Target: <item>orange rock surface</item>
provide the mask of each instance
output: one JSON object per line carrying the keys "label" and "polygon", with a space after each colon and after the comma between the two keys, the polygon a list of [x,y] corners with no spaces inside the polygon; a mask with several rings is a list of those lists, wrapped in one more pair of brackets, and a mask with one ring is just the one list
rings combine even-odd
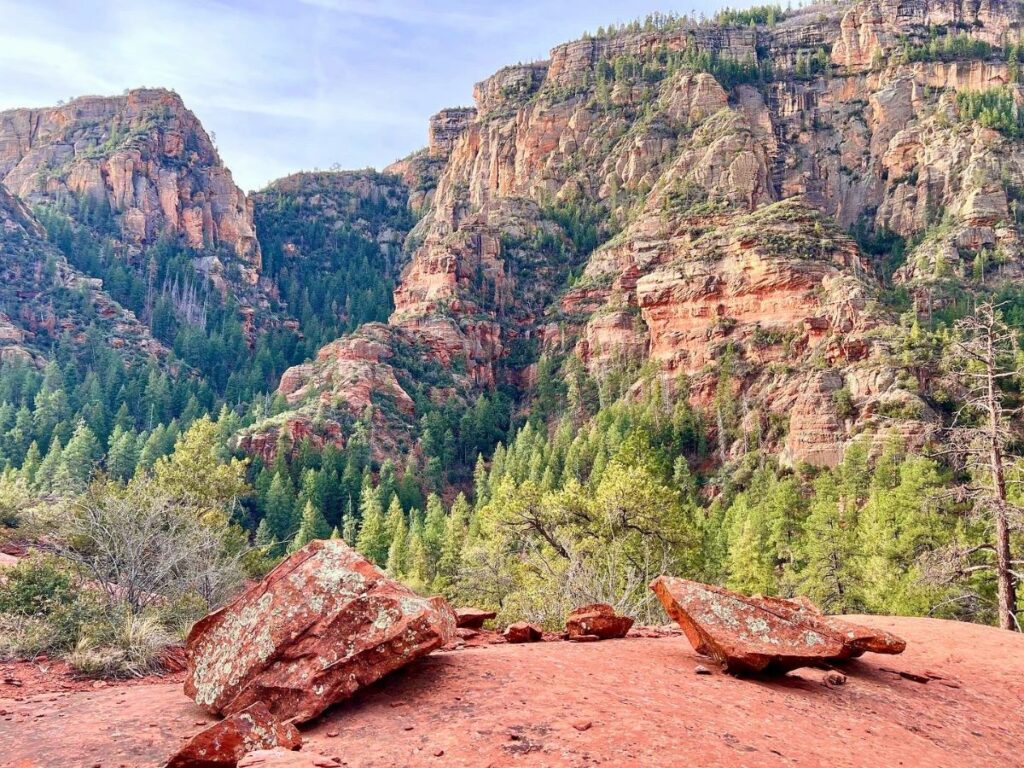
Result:
{"label": "orange rock surface", "polygon": [[[868,656],[842,664],[846,684],[830,688],[821,670],[801,669],[777,679],[752,681],[721,674],[697,675],[693,669],[704,661],[682,636],[632,637],[613,643],[548,642],[524,645],[501,644],[435,653],[373,685],[303,729],[304,751],[341,759],[349,768],[526,766],[530,768],[594,765],[680,767],[800,766],[927,765],[942,768],[974,768],[1018,764],[1024,729],[1019,713],[1024,709],[1024,636],[977,625],[927,619],[854,616],[847,618],[898,634],[909,642],[905,654],[895,658]],[[41,694],[31,689],[6,687],[0,680],[0,742],[4,765],[14,768],[117,766],[156,768],[186,739],[212,721],[172,683]],[[899,672],[924,676],[928,683],[916,683]],[[582,732],[572,724],[591,722]]]}

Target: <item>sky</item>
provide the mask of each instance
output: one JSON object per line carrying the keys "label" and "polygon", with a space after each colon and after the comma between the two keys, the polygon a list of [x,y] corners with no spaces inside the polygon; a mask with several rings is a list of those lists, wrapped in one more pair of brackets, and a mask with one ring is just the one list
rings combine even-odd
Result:
{"label": "sky", "polygon": [[251,0],[0,0],[0,109],[49,106],[82,95],[114,95],[135,87],[165,87],[177,91],[214,137],[223,159],[243,190],[259,189],[275,178],[300,170],[381,167],[426,145],[427,119],[441,108],[472,104],[472,85],[505,65],[546,58],[551,47],[609,23],[628,21],[654,11],[708,15],[725,3],[715,0],[689,0],[683,4],[654,0],[567,0],[560,2],[537,0]]}

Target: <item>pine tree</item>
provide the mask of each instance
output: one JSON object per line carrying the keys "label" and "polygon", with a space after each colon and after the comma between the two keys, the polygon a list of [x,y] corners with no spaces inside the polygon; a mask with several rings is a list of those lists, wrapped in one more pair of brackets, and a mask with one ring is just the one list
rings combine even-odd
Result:
{"label": "pine tree", "polygon": [[274,476],[263,504],[265,515],[270,531],[278,541],[285,542],[290,540],[296,528],[294,509],[295,501],[290,478],[278,471]]}
{"label": "pine tree", "polygon": [[446,525],[438,566],[438,578],[444,583],[435,583],[438,590],[442,589],[456,577],[460,569],[462,552],[465,544],[470,513],[470,506],[464,494],[460,493],[456,498],[446,521]]}
{"label": "pine tree", "polygon": [[387,559],[387,571],[398,578],[405,575],[407,569],[409,549],[408,530],[404,514],[398,506],[399,516],[393,528]]}
{"label": "pine tree", "polygon": [[90,481],[102,452],[99,442],[90,428],[84,421],[80,421],[62,454],[53,482],[54,489],[69,493],[78,493],[84,490]]}
{"label": "pine tree", "polygon": [[387,534],[384,512],[375,489],[366,484],[362,495],[361,508],[362,519],[356,543],[356,548],[369,559],[376,564],[382,567],[386,565],[390,541]]}
{"label": "pine tree", "polygon": [[52,490],[61,461],[62,446],[59,439],[54,439],[51,443],[48,451],[46,455],[43,459],[36,474],[36,485],[37,489],[43,492],[48,492]]}
{"label": "pine tree", "polygon": [[429,578],[432,579],[440,559],[447,524],[446,515],[440,497],[436,494],[432,494],[428,497],[423,529],[423,542],[428,565]]}
{"label": "pine tree", "polygon": [[42,459],[38,445],[34,439],[29,446],[24,458],[21,469],[22,475],[30,487],[34,487]]}
{"label": "pine tree", "polygon": [[313,540],[326,539],[331,535],[331,529],[328,525],[321,511],[315,506],[311,500],[307,500],[305,504],[297,534],[289,547],[290,551],[296,551]]}
{"label": "pine tree", "polygon": [[355,547],[357,542],[359,523],[353,512],[351,500],[348,501],[345,514],[342,519],[342,538],[350,547]]}
{"label": "pine tree", "polygon": [[254,544],[258,547],[268,552],[275,548],[278,542],[272,532],[266,518],[263,518],[257,527],[254,538]]}
{"label": "pine tree", "polygon": [[423,532],[424,526],[422,512],[414,509],[410,515],[410,526],[406,573],[407,580],[413,585],[419,588],[426,588],[429,580],[430,565],[427,550],[424,543]]}
{"label": "pine tree", "polygon": [[127,482],[134,474],[139,460],[137,436],[133,432],[124,430],[120,425],[115,426],[110,438],[110,446],[107,453],[106,462],[107,473],[113,478],[122,482]]}

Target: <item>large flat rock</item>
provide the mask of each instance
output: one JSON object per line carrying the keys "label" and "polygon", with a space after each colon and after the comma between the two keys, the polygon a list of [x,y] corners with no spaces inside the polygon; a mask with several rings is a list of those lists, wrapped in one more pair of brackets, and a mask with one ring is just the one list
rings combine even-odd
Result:
{"label": "large flat rock", "polygon": [[805,666],[818,666],[859,656],[866,651],[889,654],[900,654],[905,648],[905,642],[892,634],[822,615],[809,602],[760,597],[748,597],[721,587],[669,576],[660,576],[651,583],[651,587],[672,619],[677,622],[696,651],[712,658],[732,673],[782,673]]}

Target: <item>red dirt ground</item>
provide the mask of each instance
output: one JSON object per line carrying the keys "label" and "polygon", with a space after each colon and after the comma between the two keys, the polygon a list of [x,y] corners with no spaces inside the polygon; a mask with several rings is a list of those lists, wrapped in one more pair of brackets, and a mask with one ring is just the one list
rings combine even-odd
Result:
{"label": "red dirt ground", "polygon": [[[816,766],[967,766],[1021,765],[1024,733],[1024,636],[986,627],[925,619],[858,617],[862,622],[896,632],[909,640],[906,653],[896,657],[867,656],[843,666],[848,682],[838,687],[825,686],[821,670],[801,670],[777,680],[740,680],[719,673],[698,676],[693,669],[702,662],[682,636],[633,638],[585,644],[551,642],[529,645],[489,645],[437,653],[382,681],[304,728],[307,749],[337,758],[352,768],[407,766]],[[43,694],[0,687],[0,761],[11,768],[157,766],[186,739],[213,721],[182,695],[179,682],[161,683]],[[934,676],[927,684],[899,676],[899,672]]]}

